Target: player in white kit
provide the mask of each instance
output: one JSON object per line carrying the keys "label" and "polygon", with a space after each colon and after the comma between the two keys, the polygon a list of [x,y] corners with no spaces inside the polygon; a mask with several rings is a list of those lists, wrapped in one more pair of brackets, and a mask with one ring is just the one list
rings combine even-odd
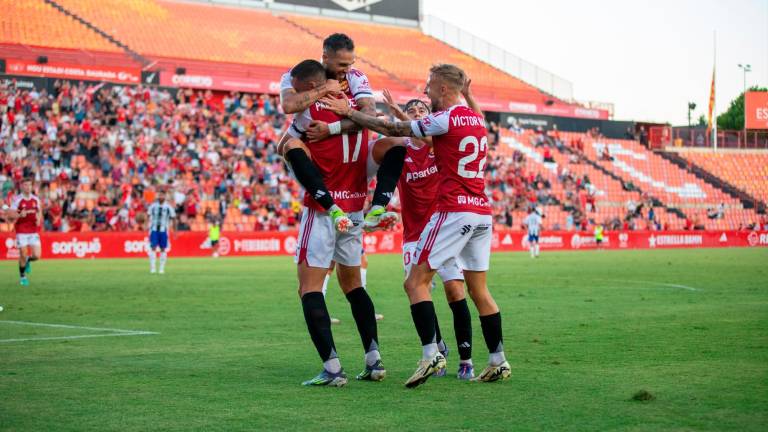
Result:
{"label": "player in white kit", "polygon": [[478,309],[484,338],[489,351],[489,364],[474,380],[488,382],[509,378],[511,371],[503,350],[501,317],[498,307],[488,289],[486,279],[490,256],[492,223],[491,208],[485,192],[485,166],[487,151],[487,132],[483,116],[460,103],[460,94],[466,82],[466,74],[457,66],[444,64],[432,67],[425,91],[432,104],[433,113],[420,120],[406,122],[374,117],[350,109],[349,105],[330,98],[321,99],[329,109],[352,120],[359,125],[389,136],[433,137],[433,147],[441,180],[436,211],[420,237],[416,252],[418,260],[404,283],[411,305],[411,313],[422,344],[422,357],[415,372],[404,384],[410,388],[420,385],[445,364],[445,359],[438,349],[436,341],[435,312],[431,297],[431,281],[437,269],[451,259],[456,258],[464,270],[464,277],[473,301]]}
{"label": "player in white kit", "polygon": [[529,213],[523,222],[527,229],[529,248],[531,258],[537,258],[539,255],[539,242],[540,230],[542,222],[542,217],[534,206],[529,207]]}
{"label": "player in white kit", "polygon": [[[164,274],[166,261],[167,261],[168,233],[171,222],[176,216],[174,208],[166,201],[165,193],[164,189],[157,192],[157,200],[151,204],[148,210],[149,222],[149,237],[150,247],[148,252],[150,263],[150,273],[155,273]],[[159,250],[159,271],[156,266],[157,254]]]}

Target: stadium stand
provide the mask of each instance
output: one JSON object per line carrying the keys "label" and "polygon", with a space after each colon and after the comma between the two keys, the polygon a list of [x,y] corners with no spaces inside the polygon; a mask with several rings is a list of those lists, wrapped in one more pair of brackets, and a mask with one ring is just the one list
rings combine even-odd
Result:
{"label": "stadium stand", "polygon": [[[120,48],[108,41],[92,30],[84,26],[71,17],[64,15],[49,4],[41,0],[24,1],[10,0],[0,0],[0,8],[3,12],[0,16],[0,44],[13,44],[37,47],[48,47],[116,53],[123,52]],[[7,54],[4,48],[3,53]]]}
{"label": "stadium stand", "polygon": [[357,23],[353,26],[345,25],[344,21],[305,16],[291,15],[286,18],[318,35],[327,35],[343,28],[356,42],[358,54],[416,86],[422,89],[425,79],[425,73],[433,64],[442,62],[456,64],[463,68],[475,83],[475,91],[478,96],[492,95],[496,98],[527,102],[543,103],[554,98],[545,94],[541,90],[500,71],[464,53],[422,33],[419,29],[390,26],[381,24]]}
{"label": "stadium stand", "polygon": [[701,151],[695,150],[677,152],[677,153],[702,168],[743,190],[764,203],[768,201],[768,153],[744,150],[732,151],[722,151],[714,152],[710,150]]}
{"label": "stadium stand", "polygon": [[[661,229],[682,228],[683,224],[680,218],[663,207],[653,203],[649,196],[642,194],[638,187],[628,192],[620,180],[591,164],[588,159],[567,147],[563,138],[570,134],[559,132],[547,135],[541,131],[526,130],[518,132],[502,129],[499,145],[496,150],[499,154],[510,156],[512,161],[525,160],[525,172],[531,172],[540,179],[539,183],[551,186],[547,192],[553,199],[546,200],[559,205],[545,207],[546,227],[566,229],[576,228],[585,229],[597,223],[613,229]],[[525,215],[523,210],[516,217]],[[654,212],[648,212],[652,206]],[[526,177],[524,171],[521,176]]]}
{"label": "stadium stand", "polygon": [[177,94],[141,87],[111,87],[74,85],[61,81],[53,93],[17,89],[12,85],[0,84],[0,106],[7,109],[0,134],[3,150],[0,154],[0,185],[5,203],[13,192],[15,182],[26,176],[33,176],[40,184],[40,194],[45,211],[45,228],[52,231],[129,230],[139,227],[158,187],[168,187],[183,224],[182,229],[205,230],[206,224],[216,218],[223,220],[225,230],[275,230],[295,227],[300,193],[298,187],[288,176],[275,152],[276,138],[285,127],[286,118],[277,111],[275,97],[232,94],[219,103],[209,94],[180,89]]}
{"label": "stadium stand", "polygon": [[[5,200],[20,177],[34,174],[42,186],[47,230],[128,230],[141,224],[146,206],[158,186],[170,184],[173,200],[181,215],[183,229],[202,230],[215,218],[223,220],[223,230],[270,230],[295,228],[301,193],[275,153],[275,142],[286,126],[286,117],[277,109],[275,96],[232,93],[226,96],[187,90],[169,92],[151,88],[110,87],[60,81],[53,92],[21,90],[11,85],[0,86],[0,107],[7,109],[0,134],[4,151],[0,155],[0,186]],[[0,47],[7,58],[34,58],[43,53],[55,61],[128,66],[150,60],[166,72],[182,65],[198,70],[274,80],[301,58],[316,58],[322,37],[332,32],[345,31],[355,40],[361,64],[375,88],[416,92],[424,84],[425,72],[435,62],[457,63],[472,77],[475,95],[538,104],[564,104],[540,90],[412,28],[286,14],[276,15],[264,10],[158,0],[32,0],[26,1],[0,0]],[[535,205],[544,211],[546,229],[589,229],[596,223],[612,229],[738,229],[758,221],[758,214],[721,189],[631,140],[607,140],[595,133],[501,129],[492,124],[494,146],[487,163],[488,192],[493,204],[495,221],[501,226],[519,228],[529,206]],[[688,153],[690,160],[764,201],[768,196],[768,155]]]}
{"label": "stadium stand", "polygon": [[690,219],[690,224],[708,229],[737,229],[757,223],[759,217],[754,209],[745,209],[740,200],[715,187],[646,148],[636,141],[626,140],[607,139],[591,134],[576,134],[570,133],[571,137],[582,141],[585,155],[626,182],[632,182],[669,207],[678,209]]}
{"label": "stadium stand", "polygon": [[[560,104],[564,103],[538,89],[469,56],[423,33],[418,29],[368,23],[345,21],[288,14],[279,16],[261,10],[155,0],[140,0],[129,2],[117,0],[54,0],[60,5],[110,34],[136,51],[154,60],[185,59],[189,60],[254,65],[285,70],[303,58],[316,58],[321,38],[331,33],[341,31],[347,32],[356,42],[358,54],[366,65],[359,65],[368,75],[374,87],[411,92],[424,86],[425,72],[435,62],[450,62],[462,66],[475,81],[477,95],[521,102]],[[246,73],[241,69],[231,67],[233,73]]]}

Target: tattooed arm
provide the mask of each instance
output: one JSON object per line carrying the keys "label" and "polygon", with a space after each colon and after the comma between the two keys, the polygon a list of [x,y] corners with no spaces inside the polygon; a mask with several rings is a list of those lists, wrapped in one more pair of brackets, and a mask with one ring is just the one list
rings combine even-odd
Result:
{"label": "tattooed arm", "polygon": [[319,99],[330,93],[336,93],[341,91],[340,84],[335,80],[327,80],[325,84],[318,86],[313,89],[298,93],[295,89],[291,88],[282,89],[280,96],[280,102],[284,112],[287,114],[292,114],[300,112],[308,108]]}
{"label": "tattooed arm", "polygon": [[411,126],[411,122],[394,121],[384,118],[377,117],[360,111],[353,110],[345,99],[326,98],[322,98],[322,102],[326,105],[328,109],[339,115],[344,116],[358,125],[363,128],[370,129],[388,136],[414,136]]}

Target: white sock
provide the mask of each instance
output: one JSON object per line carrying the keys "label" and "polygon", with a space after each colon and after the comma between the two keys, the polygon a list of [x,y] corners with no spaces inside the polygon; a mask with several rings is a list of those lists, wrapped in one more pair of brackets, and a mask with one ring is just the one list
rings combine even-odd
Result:
{"label": "white sock", "polygon": [[535,246],[531,245],[529,248],[530,253],[531,257],[534,257],[535,255]]}
{"label": "white sock", "polygon": [[437,343],[429,343],[431,344],[424,345],[422,346],[423,352],[423,359],[425,360],[432,359],[437,352],[438,352],[438,348]]}
{"label": "white sock", "polygon": [[324,282],[322,288],[322,293],[324,297],[325,297],[327,293],[327,289],[330,277],[330,275],[326,274],[324,280]]}
{"label": "white sock", "polygon": [[365,359],[366,365],[371,366],[372,366],[378,361],[382,358],[378,350],[371,350],[365,354]]}
{"label": "white sock", "polygon": [[490,353],[489,358],[489,364],[494,366],[498,366],[506,361],[505,355],[503,351],[495,353]]}
{"label": "white sock", "polygon": [[159,271],[163,272],[166,263],[167,257],[167,252],[163,251],[160,253],[159,266]]}
{"label": "white sock", "polygon": [[367,269],[361,268],[360,272],[361,276],[362,286],[364,288],[366,288],[367,282]]}
{"label": "white sock", "polygon": [[466,360],[460,360],[459,364],[464,364],[472,366],[473,364],[472,359],[468,359]]}
{"label": "white sock", "polygon": [[149,256],[150,264],[150,268],[153,272],[156,268],[156,253],[154,250],[150,250],[148,254]]}
{"label": "white sock", "polygon": [[324,362],[324,366],[325,370],[331,373],[339,373],[341,370],[341,366],[340,362],[338,358],[332,358]]}
{"label": "white sock", "polygon": [[441,352],[445,352],[447,349],[447,347],[444,341],[442,339],[437,343],[438,349]]}
{"label": "white sock", "polygon": [[539,254],[540,248],[538,244],[536,244],[535,247],[535,255],[538,256],[539,256]]}

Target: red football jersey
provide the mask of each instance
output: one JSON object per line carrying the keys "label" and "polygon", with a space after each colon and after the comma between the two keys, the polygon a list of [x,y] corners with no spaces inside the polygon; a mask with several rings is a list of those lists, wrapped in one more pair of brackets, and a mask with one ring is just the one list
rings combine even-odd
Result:
{"label": "red football jersey", "polygon": [[[41,208],[39,199],[34,194],[27,197],[23,195],[17,195],[12,202],[11,208],[19,212],[26,212],[23,216],[19,217],[15,223],[15,230],[17,234],[29,234],[38,233],[40,229],[37,218],[39,209]],[[43,221],[39,221],[41,225]]]}
{"label": "red football jersey", "polygon": [[431,146],[427,145],[418,148],[411,140],[407,138],[405,162],[402,173],[398,183],[399,192],[402,211],[403,239],[405,243],[417,241],[436,208],[438,190],[440,183],[435,156]]}
{"label": "red football jersey", "polygon": [[[310,151],[312,160],[322,175],[324,181],[336,204],[346,212],[362,211],[367,195],[368,130],[363,130],[352,134],[333,135],[322,141],[314,142],[305,142]],[[311,121],[315,120],[333,123],[342,119],[331,111],[326,110],[321,102],[317,102],[300,114],[296,115],[288,131],[294,137],[301,138],[306,129]],[[305,193],[304,205],[312,208],[321,212],[326,211],[311,197]]]}
{"label": "red football jersey", "polygon": [[463,105],[455,105],[445,110],[432,113],[423,119],[411,121],[411,125],[414,135],[418,137],[433,136],[433,146],[438,168],[439,180],[437,211],[444,212],[471,212],[483,215],[491,215],[491,209],[489,201],[485,193],[485,178],[484,171],[488,149],[485,122],[482,116]]}

